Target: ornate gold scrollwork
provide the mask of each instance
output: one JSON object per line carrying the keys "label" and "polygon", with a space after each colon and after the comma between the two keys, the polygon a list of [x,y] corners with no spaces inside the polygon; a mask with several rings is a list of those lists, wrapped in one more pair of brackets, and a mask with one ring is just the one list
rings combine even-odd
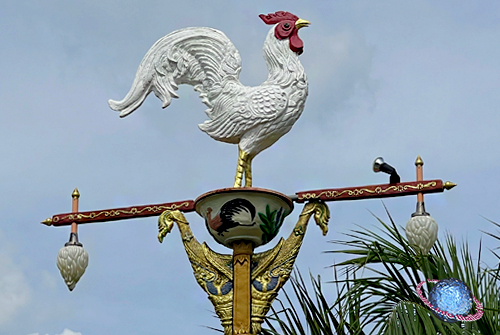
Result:
{"label": "ornate gold scrollwork", "polygon": [[[355,197],[366,194],[371,195],[382,195],[386,193],[395,192],[405,192],[411,190],[420,190],[425,189],[430,187],[434,187],[437,185],[436,181],[431,181],[425,184],[421,183],[414,185],[398,185],[378,186],[374,188],[368,187],[357,188],[351,189],[346,189],[341,191],[333,190],[326,190],[319,193],[312,192],[310,193],[304,193],[300,195],[299,199],[318,199],[322,197],[325,197],[329,199],[334,199],[342,197],[342,196]],[[446,182],[445,185],[446,188]]]}
{"label": "ornate gold scrollwork", "polygon": [[[279,291],[288,280],[303,240],[309,220],[313,215],[324,236],[328,230],[328,222],[330,215],[327,205],[319,201],[311,201],[305,205],[295,226],[290,235],[286,240],[282,238],[274,248],[261,253],[253,254],[251,258],[251,295],[252,299],[251,314],[251,334],[255,335],[261,333],[261,325]],[[158,237],[161,242],[166,234],[171,230],[175,221],[180,229],[183,244],[193,269],[194,275],[198,283],[207,294],[209,299],[212,303],[224,329],[224,335],[233,335],[232,320],[233,292],[233,282],[232,255],[219,254],[210,249],[206,243],[200,244],[193,235],[188,222],[179,210],[166,211],[159,217],[159,233]]]}
{"label": "ornate gold scrollwork", "polygon": [[159,213],[160,211],[173,210],[180,208],[189,206],[189,202],[185,202],[180,204],[173,204],[169,206],[157,205],[149,206],[138,208],[134,207],[126,209],[119,209],[103,210],[99,211],[91,212],[87,214],[80,213],[76,214],[70,214],[57,219],[60,220],[76,220],[102,218],[109,218],[118,217],[122,215],[135,215],[140,214],[144,212],[148,212]]}

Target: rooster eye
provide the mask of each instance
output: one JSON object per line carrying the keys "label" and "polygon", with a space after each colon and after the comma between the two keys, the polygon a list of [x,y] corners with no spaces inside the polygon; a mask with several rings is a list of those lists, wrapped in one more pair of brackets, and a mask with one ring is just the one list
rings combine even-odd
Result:
{"label": "rooster eye", "polygon": [[290,26],[290,24],[289,23],[285,23],[284,26],[284,28],[288,29]]}

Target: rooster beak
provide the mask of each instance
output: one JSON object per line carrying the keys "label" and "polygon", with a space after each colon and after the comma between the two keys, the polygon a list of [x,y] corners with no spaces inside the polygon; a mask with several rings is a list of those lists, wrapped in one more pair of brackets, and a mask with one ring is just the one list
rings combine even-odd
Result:
{"label": "rooster beak", "polygon": [[295,26],[297,29],[301,29],[300,28],[309,26],[311,23],[308,21],[303,19],[299,19],[295,22]]}

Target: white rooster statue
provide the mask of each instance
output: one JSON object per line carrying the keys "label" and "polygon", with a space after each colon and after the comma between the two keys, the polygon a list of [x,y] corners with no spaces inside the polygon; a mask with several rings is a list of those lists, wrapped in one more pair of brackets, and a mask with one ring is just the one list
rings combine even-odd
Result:
{"label": "white rooster statue", "polygon": [[215,29],[202,27],[180,29],[165,36],[156,42],[147,53],[138,68],[132,87],[123,100],[119,101],[109,100],[109,104],[112,109],[120,112],[120,117],[124,117],[136,110],[143,102],[149,93],[153,92],[163,103],[163,108],[169,106],[172,97],[178,98],[175,92],[180,84],[188,84],[193,86],[208,107],[205,112],[210,119],[199,125],[200,129],[216,140],[224,142],[238,144],[239,154],[234,187],[241,187],[244,174],[246,187],[252,187],[251,161],[256,155],[273,144],[290,130],[303,111],[308,91],[308,87],[306,75],[298,57],[303,52],[303,43],[298,36],[298,30],[311,24],[288,12],[279,11],[275,13],[259,16],[265,23],[274,25],[270,30],[264,42],[263,53],[269,72],[268,79],[259,86],[249,87],[242,85],[238,79],[241,68],[241,59],[239,53],[232,43],[222,32]]}

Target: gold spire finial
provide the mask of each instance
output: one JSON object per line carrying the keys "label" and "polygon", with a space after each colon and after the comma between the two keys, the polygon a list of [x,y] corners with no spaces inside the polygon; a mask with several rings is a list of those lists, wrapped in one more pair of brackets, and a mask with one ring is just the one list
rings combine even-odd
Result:
{"label": "gold spire finial", "polygon": [[456,186],[457,186],[457,184],[449,181],[446,181],[443,185],[444,189],[449,190]]}
{"label": "gold spire finial", "polygon": [[421,158],[419,154],[417,158],[416,157],[415,165],[418,166],[423,166],[424,164],[423,160]]}
{"label": "gold spire finial", "polygon": [[75,188],[72,194],[72,197],[75,198],[79,198],[80,196],[80,194],[77,188]]}
{"label": "gold spire finial", "polygon": [[47,226],[51,226],[52,224],[52,219],[50,218],[48,218],[46,219],[40,223],[47,225]]}

